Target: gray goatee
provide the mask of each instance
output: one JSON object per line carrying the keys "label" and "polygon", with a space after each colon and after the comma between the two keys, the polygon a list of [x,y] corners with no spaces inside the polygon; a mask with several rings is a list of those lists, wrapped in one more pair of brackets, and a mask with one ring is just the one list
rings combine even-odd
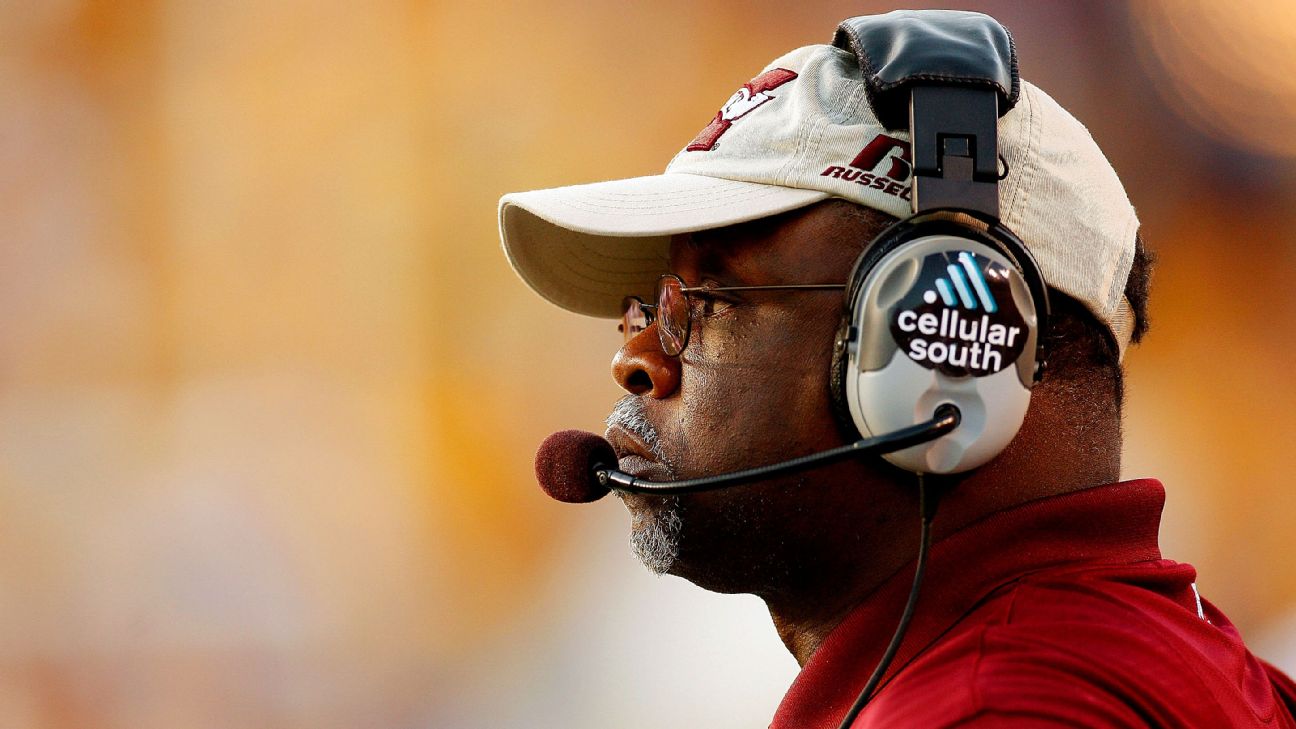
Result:
{"label": "gray goatee", "polygon": [[[634,511],[630,541],[631,550],[647,569],[658,575],[667,573],[679,555],[682,526],[679,497],[675,496],[663,502],[659,508],[649,511]],[[608,427],[618,426],[640,438],[649,449],[656,461],[662,464],[674,478],[675,469],[662,450],[658,434],[645,415],[642,401],[634,396],[626,396],[617,402],[606,421]]]}
{"label": "gray goatee", "polygon": [[646,568],[655,574],[660,575],[667,573],[679,555],[680,547],[680,536],[683,524],[679,512],[678,497],[671,497],[669,504],[664,508],[647,513],[639,512],[634,515],[630,540],[630,545],[633,552]]}

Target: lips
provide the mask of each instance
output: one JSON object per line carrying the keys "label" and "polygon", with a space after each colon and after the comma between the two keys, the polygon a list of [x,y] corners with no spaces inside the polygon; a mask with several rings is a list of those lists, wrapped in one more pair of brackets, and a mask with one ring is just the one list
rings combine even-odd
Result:
{"label": "lips", "polygon": [[651,451],[641,439],[626,429],[615,425],[607,429],[605,436],[618,456],[618,469],[638,478],[653,481],[671,480],[672,475],[668,467],[656,460]]}

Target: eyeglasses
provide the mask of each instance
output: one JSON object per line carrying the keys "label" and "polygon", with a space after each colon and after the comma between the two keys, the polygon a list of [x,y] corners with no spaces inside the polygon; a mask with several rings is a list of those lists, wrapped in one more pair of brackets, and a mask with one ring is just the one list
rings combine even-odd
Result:
{"label": "eyeglasses", "polygon": [[689,293],[703,294],[744,291],[845,290],[845,284],[806,284],[718,287],[687,287],[679,277],[672,274],[665,274],[657,280],[655,304],[649,304],[635,296],[626,297],[622,303],[622,318],[618,327],[627,343],[655,322],[658,326],[658,335],[662,349],[668,356],[679,356],[687,345],[691,329],[693,306]]}

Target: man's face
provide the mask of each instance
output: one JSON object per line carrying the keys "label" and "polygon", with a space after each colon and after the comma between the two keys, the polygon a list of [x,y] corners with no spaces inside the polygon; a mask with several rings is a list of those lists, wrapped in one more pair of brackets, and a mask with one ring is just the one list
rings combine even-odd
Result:
{"label": "man's face", "polygon": [[[712,475],[771,463],[841,445],[844,441],[832,414],[829,378],[833,345],[843,312],[842,290],[740,292],[693,295],[691,336],[681,357],[670,357],[662,351],[655,324],[626,343],[613,360],[613,376],[628,393],[609,419],[608,436],[620,456],[622,470],[655,480]],[[632,545],[651,570],[676,573],[712,590],[760,592],[765,582],[785,583],[813,550],[814,536],[835,518],[859,518],[860,489],[889,476],[887,468],[873,461],[841,464],[724,490],[678,497],[622,495],[633,519]],[[821,205],[761,221],[672,239],[669,267],[690,287],[844,283],[870,229],[838,203]]]}

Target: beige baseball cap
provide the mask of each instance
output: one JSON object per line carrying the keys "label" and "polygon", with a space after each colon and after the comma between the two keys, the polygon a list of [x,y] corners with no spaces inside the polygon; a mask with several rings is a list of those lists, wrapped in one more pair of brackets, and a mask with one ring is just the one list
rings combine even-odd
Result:
{"label": "beige baseball cap", "polygon": [[[503,195],[498,206],[503,249],[517,274],[541,296],[571,312],[616,319],[625,295],[649,295],[666,268],[670,236],[731,225],[801,208],[828,198],[841,198],[902,218],[911,214],[909,132],[885,129],[870,108],[859,63],[852,53],[829,45],[801,47],[777,59],[730,97],[710,124],[669,163],[664,174]],[[998,120],[999,149],[1007,173],[999,185],[1001,220],[1026,243],[1049,285],[1081,302],[1113,332],[1123,354],[1134,328],[1134,316],[1123,292],[1133,259],[1138,220],[1118,177],[1084,126],[1042,91],[1023,80],[1017,105]]]}

